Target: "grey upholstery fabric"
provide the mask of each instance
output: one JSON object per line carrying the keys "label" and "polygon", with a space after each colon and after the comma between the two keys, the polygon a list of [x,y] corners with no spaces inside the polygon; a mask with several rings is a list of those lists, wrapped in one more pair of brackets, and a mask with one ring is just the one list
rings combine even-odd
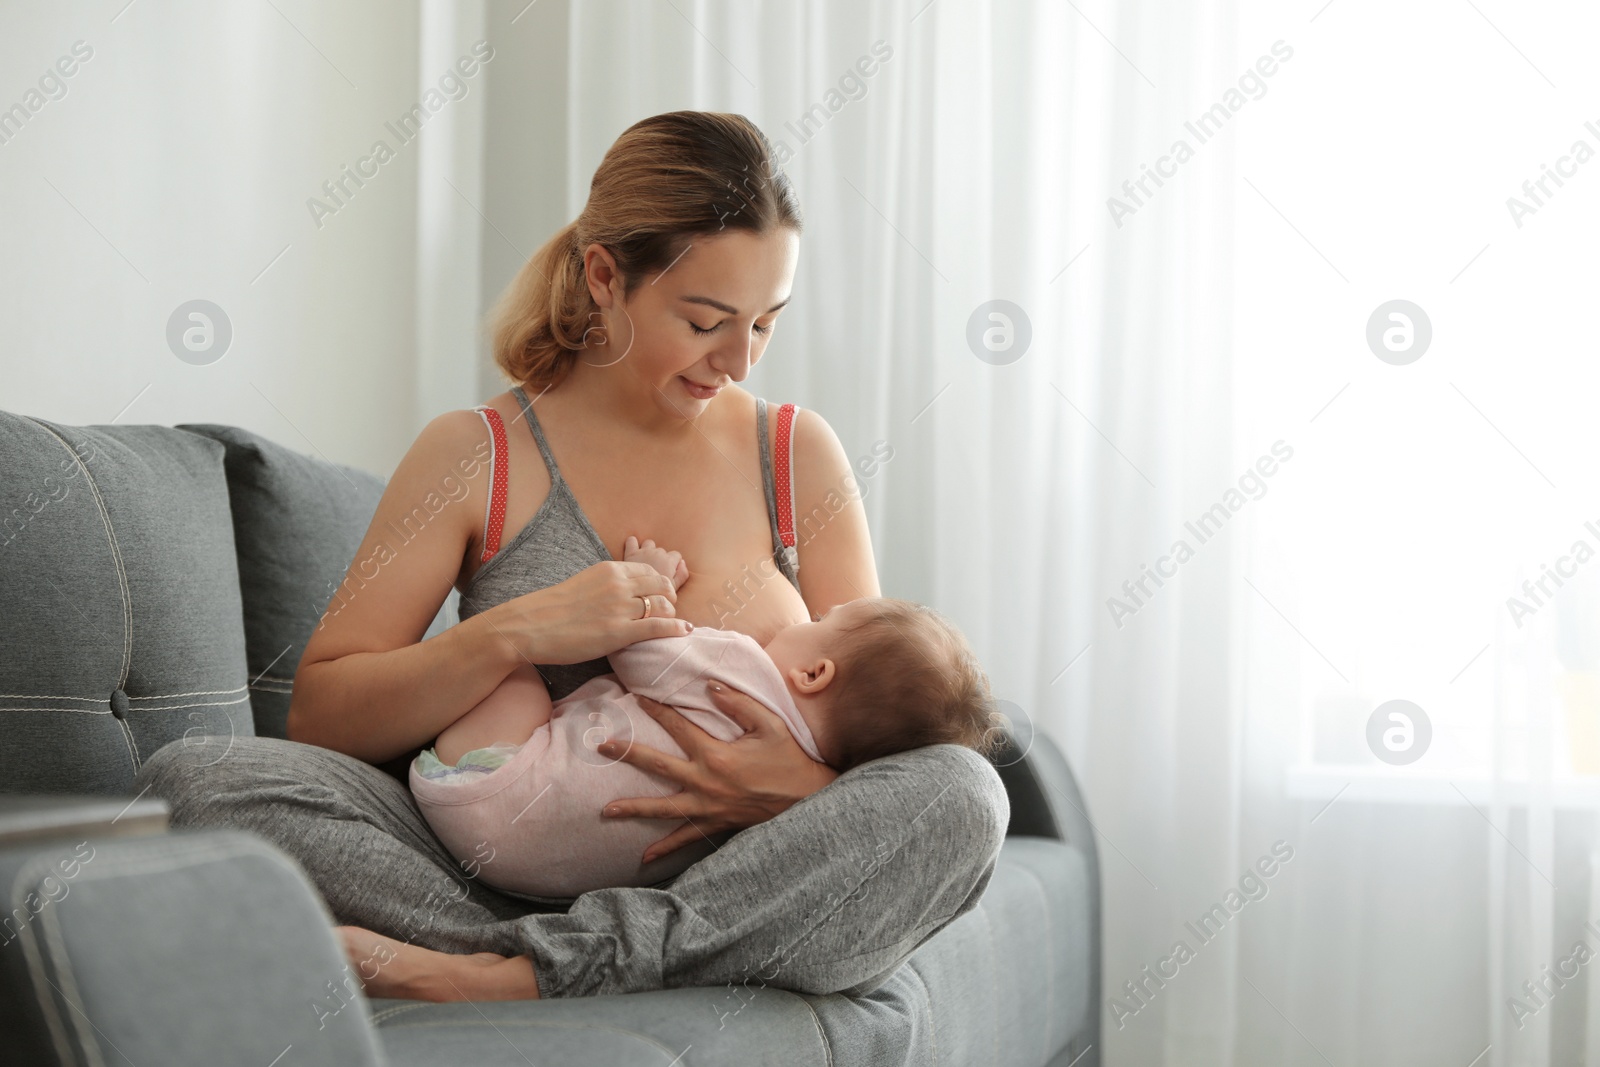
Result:
{"label": "grey upholstery fabric", "polygon": [[0,885],[9,914],[0,936],[0,1061],[9,1064],[125,1064],[206,1067],[222,1064],[377,1065],[383,1062],[372,1033],[366,1000],[360,995],[324,907],[293,860],[251,835],[234,831],[206,831],[25,846],[0,851]]}
{"label": "grey upholstery fabric", "polygon": [[10,792],[125,793],[145,756],[185,735],[251,733],[241,607],[220,445],[162,426],[70,427],[0,412],[0,605],[0,780]]}
{"label": "grey upholstery fabric", "polygon": [[[1086,970],[1089,1003],[1099,1005],[1102,994],[1102,931],[1101,926],[1102,896],[1095,830],[1087,814],[1087,807],[1076,780],[1060,748],[1044,734],[1035,734],[1031,729],[1019,740],[1014,737],[995,761],[1012,803],[1012,818],[1007,835],[1030,834],[1059,840],[1074,849],[1085,863],[1084,905],[1094,920],[1087,929],[1089,966]],[[1100,1067],[1100,1013],[1091,1010],[1075,1040],[1066,1048],[1067,1060],[1081,1067]]]}
{"label": "grey upholstery fabric", "polygon": [[832,1067],[1012,1065],[1045,1066],[1088,1026],[1095,1012],[1089,999],[1090,916],[1085,856],[1052,840],[1016,836],[1004,845],[996,871],[979,905],[925,943],[887,982],[866,996],[810,996],[762,987],[761,983],[524,1003],[430,1004],[399,1000],[374,1000],[373,1013],[386,1054],[394,1067],[460,1062],[488,1065],[526,1065],[523,1053],[541,1066],[600,1063],[622,1067],[645,1065]]}
{"label": "grey upholstery fabric", "polygon": [[852,1061],[828,1059],[826,1039],[807,1000],[784,991],[765,996],[758,1007],[749,1007],[740,1022],[719,1030],[719,1015],[737,1003],[725,989],[677,989],[627,995],[528,1002],[482,1002],[475,1006],[461,1003],[428,1004],[412,1001],[379,999],[371,1002],[381,1044],[392,1067],[436,1067],[441,1064],[470,1063],[477,1067],[525,1067],[530,1060],[541,1067],[640,1067],[807,1067]]}
{"label": "grey upholstery fabric", "polygon": [[[181,424],[176,428],[216,440],[226,448],[225,465],[245,617],[245,633],[256,734],[283,738],[296,670],[306,644],[356,554],[384,488],[385,480],[365,471],[297,452],[239,427],[214,424]],[[426,633],[431,636],[445,628],[455,607],[453,594]]]}
{"label": "grey upholstery fabric", "polygon": [[980,1064],[1044,1065],[1091,1027],[1097,1011],[1089,998],[1090,934],[1098,918],[1089,909],[1085,858],[1081,853],[1045,839],[1018,837],[1006,841],[995,873],[977,909],[951,924],[918,950],[885,985],[864,998],[812,998],[837,1064],[951,1065]]}

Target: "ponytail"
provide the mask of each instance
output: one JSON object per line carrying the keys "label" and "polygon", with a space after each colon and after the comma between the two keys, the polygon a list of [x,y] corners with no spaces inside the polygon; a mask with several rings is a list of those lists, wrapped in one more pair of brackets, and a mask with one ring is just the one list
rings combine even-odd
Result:
{"label": "ponytail", "polygon": [[542,390],[562,379],[582,348],[591,313],[598,310],[588,290],[578,238],[577,220],[563,227],[527,261],[503,295],[495,311],[493,344],[496,361],[512,380]]}

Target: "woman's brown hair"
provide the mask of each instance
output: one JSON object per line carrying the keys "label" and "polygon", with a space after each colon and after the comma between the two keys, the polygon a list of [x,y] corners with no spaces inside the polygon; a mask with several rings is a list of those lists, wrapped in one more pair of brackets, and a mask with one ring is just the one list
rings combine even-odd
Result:
{"label": "woman's brown hair", "polygon": [[750,120],[739,114],[679,110],[647,118],[626,129],[607,152],[593,177],[587,202],[579,217],[554,235],[520,270],[493,312],[493,355],[503,372],[515,382],[542,389],[562,379],[600,322],[585,276],[583,250],[597,242],[614,257],[628,296],[648,277],[673,263],[696,235],[714,235],[731,229],[765,233],[781,226],[801,230],[801,214],[790,182],[775,161],[772,144]]}

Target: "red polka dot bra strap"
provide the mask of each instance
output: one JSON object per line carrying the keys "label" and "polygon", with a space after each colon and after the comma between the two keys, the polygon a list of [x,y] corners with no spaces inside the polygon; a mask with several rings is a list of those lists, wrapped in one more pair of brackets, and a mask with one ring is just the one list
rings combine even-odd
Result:
{"label": "red polka dot bra strap", "polygon": [[796,510],[793,487],[793,457],[792,436],[797,406],[790,403],[779,406],[777,416],[775,473],[778,528],[784,554],[793,569],[797,572],[799,564],[796,546],[795,519]]}
{"label": "red polka dot bra strap", "polygon": [[508,450],[506,433],[500,414],[493,407],[481,406],[475,409],[490,430],[492,444],[490,462],[490,491],[485,510],[485,532],[480,563],[486,563],[499,549],[506,512],[508,474]]}

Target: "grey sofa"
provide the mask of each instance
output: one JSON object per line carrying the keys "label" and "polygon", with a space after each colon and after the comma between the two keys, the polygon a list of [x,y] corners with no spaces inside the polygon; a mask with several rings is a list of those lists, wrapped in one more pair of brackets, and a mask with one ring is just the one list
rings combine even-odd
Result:
{"label": "grey sofa", "polygon": [[[0,924],[0,1064],[400,1064],[813,1065],[919,1064],[1095,1065],[1099,1060],[1100,906],[1096,846],[1072,772],[1049,738],[1019,729],[997,767],[1012,804],[1008,836],[980,905],[927,940],[880,986],[866,995],[803,995],[777,989],[689,988],[571,1000],[444,1004],[363,998],[353,986],[325,904],[294,859],[249,832],[169,828],[163,802],[135,796],[130,784],[143,761],[163,745],[217,733],[282,735],[293,674],[304,644],[355,551],[384,483],[372,475],[303,455],[231,426],[67,426],[0,411],[0,886],[7,898]],[[402,777],[407,756],[384,767]]]}

